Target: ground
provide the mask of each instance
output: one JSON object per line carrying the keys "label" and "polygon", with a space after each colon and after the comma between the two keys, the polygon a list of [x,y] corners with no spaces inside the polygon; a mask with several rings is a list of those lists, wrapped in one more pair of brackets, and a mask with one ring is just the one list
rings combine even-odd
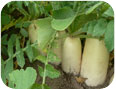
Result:
{"label": "ground", "polygon": [[[90,89],[94,88],[98,89],[107,87],[109,85],[109,81],[111,77],[113,74],[114,70],[113,66],[109,66],[107,75],[106,80],[103,85],[102,85],[95,87],[90,87],[88,86],[84,83],[78,83],[75,78],[76,76],[77,78],[77,76],[69,74],[66,74],[66,73],[62,71],[61,65],[56,66],[54,65],[55,68],[60,71],[61,74],[59,78],[54,79],[46,78],[46,84],[52,88],[53,89],[87,89],[92,88]],[[38,65],[43,65],[38,61],[34,61],[36,62],[32,62],[34,63],[32,64],[28,62],[27,61],[27,66],[30,66],[35,68],[38,74],[37,76],[36,83],[37,83],[41,84],[42,80],[42,79],[39,75],[38,69]]]}

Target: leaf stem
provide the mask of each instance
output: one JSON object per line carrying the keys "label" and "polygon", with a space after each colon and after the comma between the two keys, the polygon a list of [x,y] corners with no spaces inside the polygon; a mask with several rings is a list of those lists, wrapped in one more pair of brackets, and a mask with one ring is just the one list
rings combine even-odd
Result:
{"label": "leaf stem", "polygon": [[[15,56],[21,52],[22,51],[19,51],[17,52],[13,55],[12,58],[17,57]],[[10,59],[11,57],[7,59],[4,63],[5,64],[10,60],[12,59]],[[32,45],[31,43],[31,47],[35,46],[37,43],[33,43]],[[23,53],[28,47],[26,47],[22,49]]]}
{"label": "leaf stem", "polygon": [[[48,54],[47,55],[47,59],[45,63],[44,70],[43,78],[42,83],[42,89],[44,89],[45,82],[46,78],[46,65],[47,65],[49,60],[48,59]],[[56,30],[48,46],[48,53],[50,52],[51,48],[51,44],[55,38],[56,32]]]}

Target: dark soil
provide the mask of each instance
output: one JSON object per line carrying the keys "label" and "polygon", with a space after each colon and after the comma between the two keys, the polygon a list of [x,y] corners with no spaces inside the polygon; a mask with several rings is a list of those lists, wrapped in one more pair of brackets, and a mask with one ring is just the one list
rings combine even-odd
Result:
{"label": "dark soil", "polygon": [[[70,74],[66,74],[66,73],[62,71],[61,65],[57,66],[54,65],[55,68],[60,71],[61,74],[59,78],[53,79],[51,79],[47,77],[46,79],[46,83],[50,88],[55,89],[98,89],[107,87],[109,85],[109,81],[114,72],[114,70],[113,66],[109,66],[108,73],[106,79],[106,80],[103,85],[102,85],[95,87],[90,87],[85,84],[86,83],[81,83],[81,84],[77,82],[75,78],[76,76]],[[33,64],[28,62],[27,61],[28,65],[28,68],[30,66],[35,68],[38,74],[36,81],[36,83],[41,84],[42,80],[42,79],[39,75],[38,69],[38,65],[42,65],[41,66],[43,65],[38,61],[35,61]]]}

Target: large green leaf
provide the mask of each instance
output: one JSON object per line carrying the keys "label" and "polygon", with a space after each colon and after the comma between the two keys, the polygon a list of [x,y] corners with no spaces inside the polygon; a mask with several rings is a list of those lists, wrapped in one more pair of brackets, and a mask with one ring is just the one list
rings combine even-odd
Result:
{"label": "large green leaf", "polygon": [[46,75],[51,78],[54,79],[54,78],[58,78],[60,76],[60,72],[53,67],[52,65],[48,64],[46,66]]}
{"label": "large green leaf", "polygon": [[45,48],[46,45],[48,45],[49,41],[52,39],[55,34],[55,30],[51,27],[51,20],[53,19],[49,18],[43,18],[45,19],[40,19],[35,21],[36,26],[37,24],[37,31],[38,35],[37,39],[38,37],[37,41],[38,39],[38,44],[41,49]]}
{"label": "large green leaf", "polygon": [[17,70],[16,70],[9,74],[10,80],[11,81],[15,84],[15,88],[18,89],[27,89],[31,87],[35,82],[36,78],[37,75],[36,70],[31,67],[27,67],[25,71],[23,70],[25,69]]}
{"label": "large green leaf", "polygon": [[88,26],[88,29],[87,34],[88,34],[92,35],[94,30],[95,24],[96,26],[97,21],[95,20],[96,21],[91,21]]}
{"label": "large green leaf", "polygon": [[29,41],[27,41],[26,48],[26,50],[25,51],[30,61],[31,63],[34,57],[33,52],[33,50],[31,46]]}
{"label": "large green leaf", "polygon": [[88,9],[85,13],[86,14],[90,14],[92,12],[98,7],[105,2],[100,2],[98,3],[97,3],[93,6]]}
{"label": "large green leaf", "polygon": [[103,35],[106,30],[107,22],[105,19],[100,19],[98,20],[97,21],[97,22],[94,28],[93,33],[93,34],[91,35],[96,36],[98,37]]}
{"label": "large green leaf", "polygon": [[114,48],[114,20],[113,20],[109,22],[107,26],[107,30],[105,34],[105,40],[104,38],[105,44],[109,52],[113,50]]}
{"label": "large green leaf", "polygon": [[58,31],[62,31],[66,29],[67,27],[68,29],[68,27],[74,20],[76,16],[74,15],[70,17],[65,19],[53,19],[51,23],[53,28]]}
{"label": "large green leaf", "polygon": [[[75,24],[71,25],[72,29],[71,27],[71,32],[73,32],[78,31],[81,27],[82,29],[84,25],[91,21],[95,20],[97,17],[97,15],[95,14],[91,14],[93,13],[86,15],[85,14],[77,16],[74,21],[73,23]],[[73,26],[73,27],[72,28],[72,26]]]}
{"label": "large green leaf", "polygon": [[105,16],[109,16],[114,17],[114,12],[112,7],[109,7],[108,10],[107,10],[102,14]]}
{"label": "large green leaf", "polygon": [[63,7],[65,8],[62,8],[58,10],[53,11],[53,18],[56,19],[66,19],[71,17],[74,16],[74,13],[72,9],[68,7]]}
{"label": "large green leaf", "polygon": [[20,42],[18,37],[17,36],[16,43],[16,54],[17,52],[16,56],[18,65],[19,65],[22,69],[25,64],[25,62],[24,53],[20,47]]}

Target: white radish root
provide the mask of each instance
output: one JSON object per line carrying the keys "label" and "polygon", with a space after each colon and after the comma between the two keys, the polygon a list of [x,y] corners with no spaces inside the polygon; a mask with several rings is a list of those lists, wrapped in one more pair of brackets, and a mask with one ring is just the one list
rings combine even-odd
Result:
{"label": "white radish root", "polygon": [[32,44],[33,43],[38,39],[38,36],[36,24],[31,24],[29,27],[28,31],[29,33],[29,38]]}
{"label": "white radish root", "polygon": [[109,59],[109,53],[106,48],[103,40],[93,39],[86,39],[84,50],[82,58],[81,72],[80,73],[82,77],[86,78],[88,79],[84,82],[89,86],[97,86],[103,84],[106,78],[107,71],[108,67]]}
{"label": "white radish root", "polygon": [[67,37],[64,43],[63,50],[63,56],[62,65],[62,69],[67,73],[79,74],[80,69],[81,57],[81,51],[82,47],[81,49],[81,43],[80,38],[77,38]]}
{"label": "white radish root", "polygon": [[53,47],[53,51],[59,59],[61,61],[53,62],[52,63],[52,64],[59,65],[61,63],[62,55],[62,45],[61,47],[62,40],[60,38],[59,40],[55,40],[57,44],[58,47],[54,48]]}
{"label": "white radish root", "polygon": [[59,65],[61,63],[62,59],[62,50],[63,46],[62,48],[63,44],[64,38],[59,38],[66,33],[64,32],[66,31],[62,31],[58,32],[58,33],[57,37],[60,39],[56,40],[55,41],[58,47],[53,48],[53,52],[57,55],[57,57],[61,60],[57,62],[52,62],[52,64]]}

